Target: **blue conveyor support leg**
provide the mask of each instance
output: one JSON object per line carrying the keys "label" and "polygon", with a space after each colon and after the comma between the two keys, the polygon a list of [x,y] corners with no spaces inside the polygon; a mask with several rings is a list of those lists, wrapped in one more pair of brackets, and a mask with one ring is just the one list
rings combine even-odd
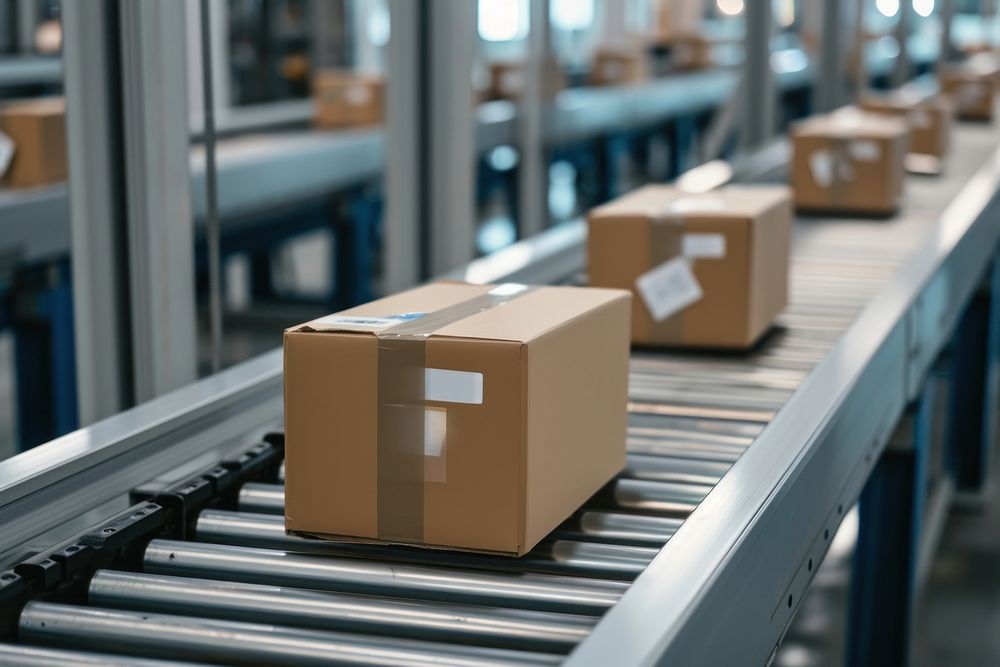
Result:
{"label": "blue conveyor support leg", "polygon": [[949,466],[954,477],[958,499],[980,504],[985,500],[991,462],[991,456],[997,437],[997,411],[1000,406],[1000,277],[1000,261],[995,260],[982,286],[973,296],[958,324],[952,344],[952,380],[947,443],[949,455]]}
{"label": "blue conveyor support leg", "polygon": [[927,486],[927,471],[930,448],[933,383],[928,383],[918,400],[910,407],[862,492],[859,504],[859,529],[851,580],[846,658],[849,667],[906,666],[909,661],[921,527]]}

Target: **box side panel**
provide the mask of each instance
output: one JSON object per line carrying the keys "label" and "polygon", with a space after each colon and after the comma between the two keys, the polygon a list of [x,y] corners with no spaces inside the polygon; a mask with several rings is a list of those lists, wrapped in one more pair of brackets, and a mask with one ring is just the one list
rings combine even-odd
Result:
{"label": "box side panel", "polygon": [[645,306],[636,294],[636,279],[651,268],[656,258],[652,254],[651,221],[647,218],[624,218],[620,219],[593,219],[589,220],[587,247],[589,284],[593,286],[622,289],[631,291],[635,300],[632,307],[631,324],[633,340],[647,343],[651,338],[652,321]]}
{"label": "box side panel", "polygon": [[482,375],[480,396],[461,396],[462,376],[457,376],[453,401],[427,401],[427,426],[425,430],[424,504],[424,543],[473,550],[514,553],[520,551],[522,512],[521,474],[523,457],[521,344],[515,342],[433,337],[427,341],[426,362],[428,368]]}
{"label": "box side panel", "polygon": [[691,260],[694,275],[703,293],[703,297],[677,314],[680,322],[679,340],[664,340],[670,344],[728,347],[744,345],[750,307],[750,219],[693,217],[684,223],[684,234],[721,235],[725,240],[725,255],[718,258],[697,258]]}
{"label": "box side panel", "polygon": [[785,201],[752,223],[751,276],[751,303],[746,344],[751,345],[769,329],[775,319],[788,304],[788,293],[791,229],[793,213],[791,201]]}
{"label": "box side panel", "polygon": [[284,363],[286,451],[286,526],[289,530],[372,538],[377,536],[377,339],[373,336],[360,334],[294,333],[285,334]]}
{"label": "box side panel", "polygon": [[555,528],[623,467],[625,458],[629,345],[629,299],[624,297],[572,321],[527,345],[528,393],[527,399],[526,548],[530,548]]}

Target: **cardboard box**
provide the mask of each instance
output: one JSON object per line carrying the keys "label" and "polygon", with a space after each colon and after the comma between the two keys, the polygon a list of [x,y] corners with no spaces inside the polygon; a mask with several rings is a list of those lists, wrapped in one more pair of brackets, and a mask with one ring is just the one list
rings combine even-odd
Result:
{"label": "cardboard box", "polygon": [[375,125],[383,122],[384,112],[385,85],[382,75],[357,73],[338,70],[322,70],[313,77],[313,90],[315,106],[314,115],[314,124],[321,128],[340,128]]}
{"label": "cardboard box", "polygon": [[[488,95],[491,100],[505,100],[518,101],[522,96],[526,83],[526,75],[523,61],[495,61],[488,64],[489,81],[488,90]],[[548,78],[545,88],[546,96],[553,96],[566,87],[566,80],[562,71],[554,61],[550,61],[542,70]]]}
{"label": "cardboard box", "polygon": [[685,70],[693,70],[706,68],[713,64],[713,41],[703,35],[692,32],[674,32],[666,33],[660,32],[653,40],[653,45],[669,54],[669,62],[674,69]]}
{"label": "cardboard box", "polygon": [[954,106],[956,116],[962,120],[993,121],[995,100],[998,90],[998,79],[996,71],[988,68],[960,66],[951,68],[943,68],[938,74],[941,89],[943,93],[949,96]]}
{"label": "cardboard box", "polygon": [[791,180],[796,205],[799,209],[864,214],[887,215],[897,210],[902,196],[905,173],[904,163],[909,143],[909,128],[905,120],[877,114],[865,113],[854,107],[845,107],[828,114],[815,116],[795,124],[792,129],[792,145]]}
{"label": "cardboard box", "polygon": [[743,349],[751,346],[765,333],[786,304],[792,211],[790,191],[784,187],[731,186],[701,194],[690,194],[671,186],[648,185],[591,211],[589,215],[588,268],[591,285],[633,290],[635,298],[632,313],[632,340],[636,344]]}
{"label": "cardboard box", "polygon": [[598,86],[619,85],[643,81],[649,78],[648,58],[645,53],[639,50],[631,50],[607,48],[600,48],[595,52],[589,78],[590,85]]}
{"label": "cardboard box", "polygon": [[942,95],[927,95],[908,89],[900,89],[887,94],[870,93],[863,97],[860,106],[866,112],[876,113],[906,119],[909,125],[910,131],[909,154],[934,157],[940,160],[947,156],[950,147],[954,111],[950,100]]}
{"label": "cardboard box", "polygon": [[0,105],[0,129],[13,143],[13,154],[8,168],[3,177],[3,182],[10,187],[29,187],[65,181],[67,177],[67,165],[65,119],[65,101],[61,96],[12,102]]}
{"label": "cardboard box", "polygon": [[292,533],[352,541],[368,541],[515,555],[525,554],[613,477],[624,466],[627,411],[629,294],[621,291],[565,287],[481,286],[458,283],[435,283],[376,301],[285,331],[286,529]]}

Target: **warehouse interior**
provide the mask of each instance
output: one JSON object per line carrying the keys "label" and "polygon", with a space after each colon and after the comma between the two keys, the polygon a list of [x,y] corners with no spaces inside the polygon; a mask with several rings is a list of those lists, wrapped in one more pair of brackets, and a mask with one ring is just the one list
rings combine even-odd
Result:
{"label": "warehouse interior", "polygon": [[996,456],[1000,402],[1000,5],[991,0],[0,0],[0,665],[772,665],[776,667],[1000,665],[1000,457]]}

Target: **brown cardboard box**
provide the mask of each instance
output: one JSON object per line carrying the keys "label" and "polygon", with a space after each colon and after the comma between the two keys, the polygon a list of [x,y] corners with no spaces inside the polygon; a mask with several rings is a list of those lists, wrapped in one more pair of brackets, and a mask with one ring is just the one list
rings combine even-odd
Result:
{"label": "brown cardboard box", "polygon": [[881,215],[887,215],[897,210],[902,195],[905,172],[904,160],[908,150],[909,129],[905,120],[863,112],[853,107],[846,107],[828,114],[815,116],[794,125],[792,129],[793,151],[791,167],[791,180],[796,205],[799,209]]}
{"label": "brown cardboard box", "polygon": [[871,93],[863,97],[860,106],[866,112],[882,114],[906,119],[909,123],[910,133],[909,153],[917,155],[931,156],[940,160],[946,157],[950,147],[953,118],[953,108],[949,99],[942,95],[924,95],[910,89],[900,89],[887,94]]}
{"label": "brown cardboard box", "polygon": [[[620,291],[565,287],[483,286],[435,282],[285,331],[286,529],[292,533],[358,541],[398,543],[522,556],[624,467],[630,295]],[[408,321],[431,334],[403,336],[395,325],[413,317],[394,313],[427,313]]]}
{"label": "brown cardboard box", "polygon": [[[489,99],[518,101],[521,97],[526,83],[526,77],[523,61],[496,61],[488,63],[489,80],[488,93]],[[543,69],[547,73],[548,81],[545,94],[553,96],[559,91],[566,87],[566,81],[561,69],[554,61],[550,61]]]}
{"label": "brown cardboard box", "polygon": [[740,349],[750,347],[765,333],[786,304],[792,208],[790,191],[784,187],[731,186],[701,194],[689,194],[671,186],[648,185],[593,210],[589,213],[588,266],[591,285],[632,290],[636,298],[632,311],[632,341],[637,344]]}
{"label": "brown cardboard box", "polygon": [[686,70],[702,69],[713,65],[712,53],[714,42],[701,34],[690,32],[671,32],[657,34],[652,41],[653,45],[669,51],[670,63],[675,69]]}
{"label": "brown cardboard box", "polygon": [[938,76],[942,92],[949,96],[954,104],[956,117],[964,120],[993,121],[995,100],[998,90],[998,78],[996,70],[983,67],[958,66],[960,67],[943,68],[939,71]]}
{"label": "brown cardboard box", "polygon": [[4,183],[12,187],[27,187],[65,181],[67,177],[67,164],[65,130],[65,101],[61,96],[11,102],[0,106],[0,130],[14,142],[14,154],[8,169],[3,178]]}
{"label": "brown cardboard box", "polygon": [[321,128],[338,128],[372,125],[382,123],[384,115],[384,80],[381,75],[357,73],[339,70],[322,70],[313,77],[313,90],[315,103],[314,116],[314,124]]}
{"label": "brown cardboard box", "polygon": [[589,78],[590,85],[598,86],[619,85],[643,81],[649,78],[648,58],[644,52],[637,50],[616,49],[604,47],[595,51],[592,67]]}

